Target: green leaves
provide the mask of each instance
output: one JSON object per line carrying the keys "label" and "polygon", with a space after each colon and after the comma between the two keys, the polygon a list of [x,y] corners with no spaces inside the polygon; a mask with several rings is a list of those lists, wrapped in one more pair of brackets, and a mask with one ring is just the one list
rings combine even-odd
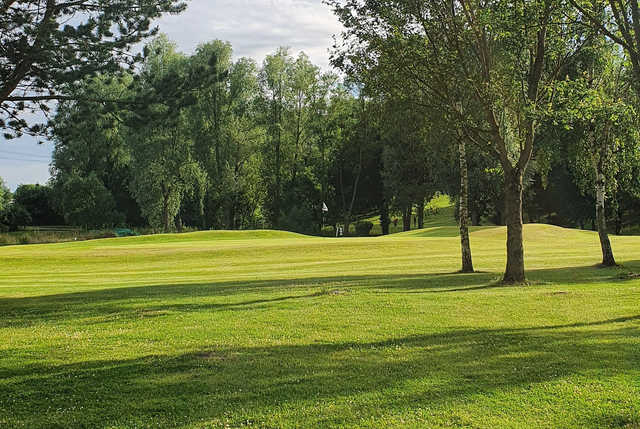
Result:
{"label": "green leaves", "polygon": [[[56,97],[61,89],[88,76],[120,70],[124,66],[133,66],[140,58],[129,53],[131,47],[145,38],[155,34],[156,30],[150,27],[151,20],[165,13],[180,13],[187,5],[179,0],[115,0],[111,1],[85,0],[70,2],[46,1],[35,7],[32,0],[15,0],[1,5],[0,12],[0,103],[6,115],[13,116],[12,107],[23,110],[12,97],[27,95],[36,103],[34,107],[48,112],[49,106],[45,104],[38,104],[39,98]],[[19,135],[27,126],[26,122],[8,126],[14,130],[13,135]]]}

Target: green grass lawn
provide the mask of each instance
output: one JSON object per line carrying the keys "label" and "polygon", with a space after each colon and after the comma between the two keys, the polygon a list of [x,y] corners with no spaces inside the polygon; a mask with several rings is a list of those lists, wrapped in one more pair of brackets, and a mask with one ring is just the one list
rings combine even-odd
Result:
{"label": "green grass lawn", "polygon": [[441,225],[386,237],[345,239],[311,238],[282,232],[211,232],[0,248],[0,427],[117,428],[176,427],[337,427],[503,427],[526,428],[640,427],[640,278],[629,274],[640,271],[640,237],[613,237],[613,246],[622,268],[596,269],[600,256],[596,233],[529,224],[525,230],[529,286],[500,286],[497,281],[505,264],[505,229],[500,227],[474,228],[471,238],[478,274],[459,275],[459,243],[456,226]]}

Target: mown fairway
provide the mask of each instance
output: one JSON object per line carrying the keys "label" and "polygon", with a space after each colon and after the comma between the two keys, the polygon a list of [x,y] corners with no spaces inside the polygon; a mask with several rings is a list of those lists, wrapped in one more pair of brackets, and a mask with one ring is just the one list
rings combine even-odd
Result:
{"label": "mown fairway", "polygon": [[440,227],[382,238],[350,239],[320,239],[273,232],[213,232],[4,248],[0,248],[0,427],[97,427],[118,428],[165,427],[640,427],[640,278],[628,274],[640,271],[640,237],[613,237],[613,244],[622,269],[598,269],[599,249],[596,234],[531,224],[525,230],[530,286],[502,287],[496,283],[504,266],[504,228],[490,227],[473,230],[472,241],[476,266],[483,274],[458,275],[459,245],[455,227]]}

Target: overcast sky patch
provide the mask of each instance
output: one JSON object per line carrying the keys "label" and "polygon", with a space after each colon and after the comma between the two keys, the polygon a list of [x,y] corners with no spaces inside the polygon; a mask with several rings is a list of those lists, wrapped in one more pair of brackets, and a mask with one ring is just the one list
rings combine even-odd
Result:
{"label": "overcast sky patch", "polygon": [[164,32],[171,39],[178,43],[180,50],[191,54],[200,43],[217,39],[231,42],[236,57],[251,57],[260,63],[266,55],[282,46],[288,46],[295,52],[304,51],[314,63],[326,69],[329,68],[329,49],[332,45],[332,36],[341,32],[341,25],[328,6],[324,5],[321,0],[192,0],[186,12],[180,15],[163,17],[159,22],[160,31]]}

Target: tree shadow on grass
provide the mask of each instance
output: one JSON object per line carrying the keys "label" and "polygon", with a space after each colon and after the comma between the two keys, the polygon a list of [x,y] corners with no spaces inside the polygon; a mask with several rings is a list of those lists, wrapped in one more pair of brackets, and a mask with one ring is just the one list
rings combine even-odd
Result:
{"label": "tree shadow on grass", "polygon": [[[116,316],[120,319],[163,316],[163,312],[231,311],[253,310],[290,301],[306,302],[311,305],[333,291],[352,290],[375,291],[381,293],[464,293],[502,288],[507,289],[524,287],[499,284],[500,276],[496,273],[482,273],[473,274],[441,273],[381,276],[371,275],[308,278],[304,279],[256,280],[212,283],[207,284],[152,285],[95,290],[80,292],[30,297],[0,298],[0,328],[13,327],[24,327],[43,322],[58,322],[100,316]],[[638,279],[628,278],[620,274],[633,270],[640,271],[640,261],[633,261],[620,268],[603,269],[592,267],[557,268],[528,271],[528,278],[534,282],[529,288],[542,284],[560,284],[564,285],[606,282],[623,284]],[[259,298],[238,300],[236,296],[245,294],[261,295]]]}
{"label": "tree shadow on grass", "polygon": [[[410,282],[400,284],[381,286],[385,288],[399,288],[420,293],[427,292],[442,293],[475,291],[499,288],[511,288],[534,287],[542,285],[566,285],[600,283],[613,283],[624,284],[630,281],[640,280],[640,278],[627,273],[640,271],[640,261],[628,261],[623,265],[617,267],[585,266],[527,270],[528,285],[510,285],[501,283],[502,276],[497,273],[487,273],[483,272],[471,274],[452,273],[448,274],[437,274],[432,276],[425,276],[422,283]],[[431,286],[434,281],[438,282],[442,287],[435,288]]]}
{"label": "tree shadow on grass", "polygon": [[[362,417],[374,417],[428,408],[452,414],[481,397],[488,397],[499,392],[513,395],[513,409],[501,409],[521,423],[537,411],[517,409],[519,398],[525,398],[537,384],[582,376],[605,383],[610,376],[636,376],[640,357],[629,337],[639,335],[637,329],[617,326],[640,318],[635,316],[594,323],[610,329],[589,330],[587,324],[569,330],[566,325],[524,329],[451,330],[439,333],[384,339],[380,341],[245,347],[203,347],[188,353],[169,356],[147,356],[136,359],[93,361],[62,365],[34,364],[0,370],[0,422],[29,427],[131,427],[137,424],[147,427],[175,427],[201,421],[234,427],[251,422],[264,426],[297,425],[319,427],[357,425]],[[573,404],[583,419],[592,419],[594,404],[612,399],[608,391],[592,392],[592,400]],[[573,391],[556,393],[557,405],[544,400],[538,406],[550,407],[560,413],[562,400],[571,400]],[[624,412],[640,412],[640,403],[630,409],[627,403]]]}
{"label": "tree shadow on grass", "polygon": [[[521,399],[531,400],[526,391],[538,384],[574,377],[605,383],[617,376],[637,378],[640,356],[637,347],[639,314],[605,320],[513,329],[455,329],[431,334],[388,338],[380,341],[238,347],[201,344],[194,349],[175,355],[153,355],[132,359],[89,361],[70,364],[38,363],[0,367],[0,425],[34,427],[175,427],[207,420],[213,426],[237,426],[251,422],[274,427],[304,421],[303,425],[320,427],[358,425],[362,417],[408,412],[412,409],[440,408],[451,414],[481,397],[509,391]],[[248,311],[292,302],[311,305],[335,291],[358,290],[383,293],[475,293],[499,287],[507,289],[520,286],[497,286],[497,273],[464,274],[442,273],[392,276],[360,276],[132,287],[35,297],[0,299],[0,327],[66,322],[81,323],[88,316],[157,317],[164,311]],[[566,285],[602,282],[628,284],[628,280],[619,279],[620,269],[601,270],[590,266],[529,271],[530,280]],[[611,385],[583,404],[580,415],[584,427],[603,421],[592,410],[594,401],[609,401],[617,386]],[[629,407],[610,410],[615,421],[630,422],[629,412],[640,414],[640,403]],[[3,350],[0,361],[11,362],[25,350]],[[553,403],[544,405],[562,414],[562,400],[572,401],[559,395]],[[639,270],[640,262],[625,263],[625,269]],[[627,382],[627,389],[639,390],[639,386]],[[520,410],[507,407],[515,418]],[[241,294],[260,294],[248,297]]]}

